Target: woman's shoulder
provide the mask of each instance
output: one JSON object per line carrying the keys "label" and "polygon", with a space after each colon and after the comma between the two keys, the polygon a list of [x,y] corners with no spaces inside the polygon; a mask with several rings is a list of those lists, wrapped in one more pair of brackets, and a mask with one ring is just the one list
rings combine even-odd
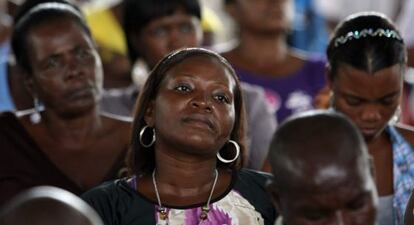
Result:
{"label": "woman's shoulder", "polygon": [[271,174],[248,169],[241,169],[238,173],[238,179],[234,187],[235,192],[236,191],[255,207],[256,210],[261,213],[267,224],[273,223],[273,222],[277,216],[277,214],[272,202],[270,194],[267,191],[266,185],[268,180],[272,178]]}
{"label": "woman's shoulder", "polygon": [[263,184],[267,182],[267,180],[273,178],[273,175],[269,173],[255,170],[243,168],[238,173],[240,178],[245,180],[254,182],[263,183]]}
{"label": "woman's shoulder", "polygon": [[89,204],[96,210],[101,214],[101,212],[116,212],[120,208],[126,208],[132,202],[134,197],[133,192],[128,186],[125,179],[118,179],[118,180],[106,182],[82,194],[81,198]]}
{"label": "woman's shoulder", "polygon": [[241,169],[238,173],[237,180],[234,187],[235,190],[240,192],[243,196],[248,198],[251,197],[255,199],[259,199],[263,200],[269,197],[266,189],[266,185],[268,181],[268,180],[272,178],[272,175],[268,173],[262,172],[257,171],[249,169]]}
{"label": "woman's shoulder", "polygon": [[154,206],[139,195],[128,183],[127,178],[123,178],[118,180],[107,182],[84,193],[81,197],[84,200],[93,208],[94,208],[103,220],[105,224],[111,225],[112,224],[132,224],[138,221],[142,224],[154,224],[154,218],[153,214],[154,210]]}
{"label": "woman's shoulder", "polygon": [[92,199],[114,198],[116,198],[121,197],[126,194],[130,191],[126,188],[126,180],[124,179],[116,179],[118,180],[110,181],[106,182],[98,186],[93,188],[82,195],[82,196],[85,200]]}
{"label": "woman's shoulder", "polygon": [[121,116],[109,113],[105,113],[101,112],[101,116],[103,120],[106,125],[104,129],[107,134],[113,136],[111,135],[116,136],[117,141],[118,140],[123,140],[122,144],[123,143],[129,143],[131,130],[132,128],[132,118],[130,117]]}
{"label": "woman's shoulder", "polygon": [[290,51],[291,56],[298,59],[298,60],[302,60],[305,63],[321,66],[325,67],[325,65],[327,61],[326,57],[324,55],[316,53],[311,53],[307,52],[297,49],[292,48]]}

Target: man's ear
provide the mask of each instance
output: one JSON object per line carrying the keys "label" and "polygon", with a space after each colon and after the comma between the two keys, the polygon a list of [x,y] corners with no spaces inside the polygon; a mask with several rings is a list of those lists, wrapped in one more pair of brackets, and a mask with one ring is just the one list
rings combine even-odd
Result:
{"label": "man's ear", "polygon": [[275,207],[277,212],[281,212],[281,207],[280,196],[279,191],[276,184],[274,180],[272,179],[273,180],[269,180],[266,184],[266,189],[268,193],[270,193],[272,200],[273,204]]}
{"label": "man's ear", "polygon": [[151,100],[148,104],[145,113],[144,119],[146,123],[149,127],[154,127],[155,123],[155,104],[154,100]]}

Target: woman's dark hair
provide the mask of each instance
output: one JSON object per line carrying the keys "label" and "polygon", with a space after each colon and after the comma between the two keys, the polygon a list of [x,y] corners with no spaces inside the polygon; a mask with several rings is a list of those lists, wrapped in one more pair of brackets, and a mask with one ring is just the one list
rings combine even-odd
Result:
{"label": "woman's dark hair", "polygon": [[139,50],[134,47],[133,40],[133,36],[139,35],[142,30],[151,22],[162,17],[168,16],[174,14],[178,10],[182,10],[186,13],[193,16],[198,17],[201,21],[201,9],[200,4],[198,0],[124,0],[123,5],[124,12],[123,25],[123,29],[125,33],[127,43],[129,58],[131,62],[135,62],[139,58],[141,57]]}
{"label": "woman's dark hair", "polygon": [[[150,74],[142,90],[137,101],[132,134],[131,148],[127,158],[127,162],[129,173],[138,175],[150,173],[155,169],[155,150],[153,146],[146,148],[141,145],[139,138],[140,131],[146,124],[144,119],[149,103],[155,100],[162,82],[165,78],[168,71],[178,64],[190,58],[199,56],[213,58],[220,62],[232,76],[236,83],[234,91],[235,121],[233,129],[229,138],[238,143],[240,147],[240,156],[235,162],[228,164],[224,164],[218,160],[217,167],[225,167],[233,169],[240,169],[243,162],[242,156],[245,151],[245,115],[240,83],[233,69],[227,61],[220,55],[212,51],[201,48],[188,48],[176,51],[169,54],[158,63]],[[219,153],[225,158],[233,158],[234,147],[231,144],[223,146]],[[143,143],[150,143],[152,136],[147,136],[143,135]],[[227,150],[228,146],[232,150]]]}
{"label": "woman's dark hair", "polygon": [[330,70],[330,79],[334,81],[338,68],[342,64],[347,64],[357,69],[372,73],[396,64],[406,65],[406,48],[399,32],[394,25],[385,15],[373,12],[362,12],[364,13],[353,14],[347,18],[337,26],[327,48],[327,53]]}
{"label": "woman's dark hair", "polygon": [[69,0],[25,0],[23,4],[19,5],[19,6],[13,19],[15,24],[31,9],[40,4],[47,3],[59,3],[66,4],[70,5],[80,12],[81,12],[80,8],[74,4]]}
{"label": "woman's dark hair", "polygon": [[87,35],[92,39],[90,30],[84,18],[80,12],[75,8],[73,6],[66,3],[49,2],[37,5],[22,16],[14,26],[11,43],[13,52],[19,65],[29,74],[31,74],[32,70],[29,59],[28,53],[28,49],[30,49],[28,44],[29,34],[32,29],[40,25],[46,24],[56,20],[66,19],[70,19],[74,21],[80,28],[84,30]]}

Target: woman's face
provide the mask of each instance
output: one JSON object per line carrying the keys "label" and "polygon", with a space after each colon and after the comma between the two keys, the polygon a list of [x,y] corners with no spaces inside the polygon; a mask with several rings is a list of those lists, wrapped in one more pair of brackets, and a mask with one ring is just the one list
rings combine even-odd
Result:
{"label": "woman's face", "polygon": [[141,31],[139,35],[133,38],[134,45],[140,53],[144,61],[152,68],[156,65],[156,63],[169,53],[180,48],[189,47],[196,47],[201,44],[202,34],[200,22],[198,18],[183,12],[184,11],[180,10],[171,15],[159,18],[152,21]]}
{"label": "woman's face", "polygon": [[180,149],[189,151],[194,155],[194,149],[199,150],[198,154],[215,154],[229,139],[234,126],[235,120],[234,93],[236,83],[231,75],[225,67],[218,60],[205,56],[195,56],[188,58],[176,65],[167,72],[164,79],[161,83],[157,97],[150,105],[145,119],[147,124],[155,128],[157,137],[156,145],[165,145],[178,147]]}
{"label": "woman's face", "polygon": [[52,109],[63,115],[72,116],[89,110],[95,106],[99,98],[102,87],[102,66],[94,45],[91,39],[77,23],[68,18],[63,18],[44,23],[33,28],[28,33],[28,54],[29,60],[32,70],[32,75],[29,79],[29,84],[35,95],[38,96],[48,109]]}
{"label": "woman's face", "polygon": [[344,65],[339,68],[335,79],[332,83],[333,93],[333,107],[337,110],[347,115],[355,123],[362,133],[366,141],[370,141],[381,134],[394,114],[400,102],[402,91],[402,77],[403,70],[399,64],[380,70],[372,74],[356,69],[350,66]]}
{"label": "woman's face", "polygon": [[289,29],[291,22],[293,18],[293,9],[291,0],[236,0],[230,7],[230,13],[239,25],[241,29],[247,29],[265,33],[270,32],[272,33],[276,31],[279,32],[285,32]]}

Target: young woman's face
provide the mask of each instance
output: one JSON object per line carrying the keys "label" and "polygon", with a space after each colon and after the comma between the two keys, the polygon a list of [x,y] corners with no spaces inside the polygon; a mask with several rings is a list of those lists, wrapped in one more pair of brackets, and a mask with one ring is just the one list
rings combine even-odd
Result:
{"label": "young woman's face", "polygon": [[[235,115],[234,92],[236,83],[226,67],[216,59],[205,56],[194,56],[184,60],[169,70],[161,84],[156,99],[152,102],[146,118],[146,123],[155,128],[157,137],[157,144],[166,143],[170,146],[181,146],[181,149],[191,149],[192,154],[209,154],[214,155],[224,144],[229,139],[235,123]],[[200,152],[193,152],[196,148]]]}
{"label": "young woman's face", "polygon": [[69,116],[74,114],[81,113],[95,106],[99,98],[102,87],[102,68],[101,63],[94,45],[91,39],[81,27],[75,22],[69,18],[63,18],[41,24],[31,29],[28,33],[28,54],[29,60],[32,70],[32,76],[29,81],[35,94],[43,101],[46,107],[51,108],[58,112]]}
{"label": "young woman's face", "polygon": [[140,53],[143,59],[151,68],[155,66],[157,62],[170,52],[185,47],[197,47],[201,44],[202,34],[200,22],[198,18],[183,12],[182,10],[178,10],[174,14],[156,19],[152,21],[141,31],[139,35],[133,38],[134,45]]}
{"label": "young woman's face", "polygon": [[388,123],[395,113],[400,103],[402,93],[403,69],[398,63],[396,65],[380,70],[372,74],[356,69],[350,66],[344,65],[339,68],[334,81],[331,83],[333,91],[333,107],[337,110],[345,114],[355,123],[362,133],[366,141],[368,142],[381,134]]}
{"label": "young woman's face", "polygon": [[253,30],[257,32],[263,33],[272,32],[286,32],[290,27],[291,22],[293,18],[293,14],[292,1],[290,0],[235,0],[235,2],[230,5],[231,9],[230,12],[238,24],[241,29]]}

